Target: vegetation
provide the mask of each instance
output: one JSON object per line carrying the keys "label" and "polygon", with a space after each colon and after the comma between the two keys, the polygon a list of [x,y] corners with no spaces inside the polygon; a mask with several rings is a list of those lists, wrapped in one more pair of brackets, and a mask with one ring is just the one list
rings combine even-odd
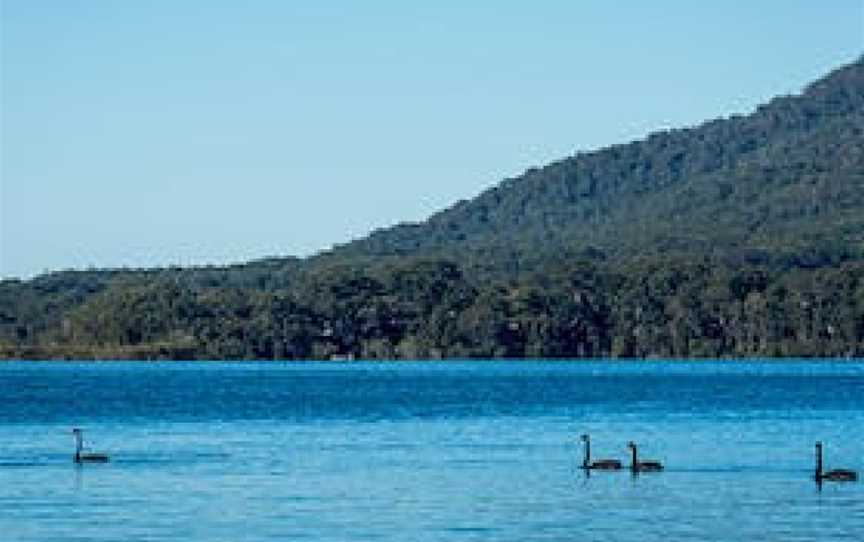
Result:
{"label": "vegetation", "polygon": [[259,359],[537,357],[585,357],[864,356],[864,58],[809,86],[801,95],[777,98],[748,116],[711,121],[698,127],[655,134],[642,141],[577,155],[523,174],[417,224],[401,224],[305,260],[276,258],[230,267],[148,270],[66,271],[23,281],[0,281],[0,358],[102,358]]}

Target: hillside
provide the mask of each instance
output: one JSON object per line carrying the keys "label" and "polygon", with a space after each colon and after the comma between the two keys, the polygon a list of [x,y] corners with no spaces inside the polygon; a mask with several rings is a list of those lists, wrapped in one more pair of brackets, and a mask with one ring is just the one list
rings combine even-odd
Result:
{"label": "hillside", "polygon": [[305,260],[275,258],[237,266],[182,269],[68,271],[21,281],[0,281],[0,357],[31,358],[368,358],[673,356],[864,356],[864,57],[808,86],[800,95],[778,97],[751,114],[707,122],[697,127],[656,133],[643,140],[576,155],[527,172],[418,223],[395,226]]}
{"label": "hillside", "polygon": [[826,240],[836,241],[836,233],[852,234],[843,239],[854,252],[863,250],[864,156],[861,149],[864,126],[864,60],[860,60],[809,86],[801,95],[776,98],[750,115],[707,122],[699,127],[656,133],[644,140],[577,155],[509,179],[469,201],[463,201],[419,224],[408,224],[377,231],[370,236],[332,251],[335,256],[354,255],[390,256],[432,251],[464,253],[467,249],[480,250],[558,253],[563,247],[577,252],[592,247],[610,256],[631,257],[636,253],[655,254],[659,251],[757,253],[770,258],[795,257],[797,252],[819,251]]}

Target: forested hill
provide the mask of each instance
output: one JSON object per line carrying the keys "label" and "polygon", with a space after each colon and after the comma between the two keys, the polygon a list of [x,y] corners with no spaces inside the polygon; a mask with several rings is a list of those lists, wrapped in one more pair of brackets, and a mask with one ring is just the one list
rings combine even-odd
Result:
{"label": "forested hill", "polygon": [[[864,199],[864,156],[861,151],[864,122],[864,60],[859,60],[810,85],[801,95],[776,98],[750,115],[711,121],[698,127],[656,133],[643,140],[574,156],[527,172],[433,216],[425,222],[377,231],[367,238],[336,249],[334,255],[390,255],[433,251],[469,254],[464,249],[481,250],[482,261],[514,264],[544,256],[599,250],[610,256],[632,257],[635,253],[682,252],[746,254],[749,258],[809,258],[841,240],[852,250],[861,252]],[[490,249],[498,254],[488,259]]]}
{"label": "forested hill", "polygon": [[808,86],[800,95],[775,98],[749,115],[711,121],[697,127],[656,133],[640,141],[581,154],[527,172],[418,223],[389,228],[308,259],[276,258],[236,266],[180,269],[66,271],[24,281],[0,281],[0,358],[256,358],[261,359],[654,356],[864,356],[864,57]]}

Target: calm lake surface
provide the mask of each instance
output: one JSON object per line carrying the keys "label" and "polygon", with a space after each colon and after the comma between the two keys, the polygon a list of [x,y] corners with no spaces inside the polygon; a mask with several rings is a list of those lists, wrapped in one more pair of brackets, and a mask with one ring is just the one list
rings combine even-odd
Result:
{"label": "calm lake surface", "polygon": [[[861,540],[864,535],[864,482],[816,486],[812,479],[814,441],[825,442],[825,467],[864,470],[864,363],[802,362],[646,363],[642,362],[258,363],[57,363],[12,362],[0,364],[0,539],[14,541],[250,541],[631,540],[635,541],[710,540]],[[626,441],[638,441],[641,457],[663,461],[667,471],[633,477],[627,471],[585,474],[578,468],[583,453],[577,436],[590,432],[594,457],[627,459]],[[74,466],[71,427],[82,427],[91,449],[111,453],[111,463]]]}

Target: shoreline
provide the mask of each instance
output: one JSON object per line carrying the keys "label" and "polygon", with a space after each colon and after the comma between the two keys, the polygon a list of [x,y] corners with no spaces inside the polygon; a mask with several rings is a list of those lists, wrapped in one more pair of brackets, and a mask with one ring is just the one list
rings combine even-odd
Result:
{"label": "shoreline", "polygon": [[0,363],[30,363],[47,364],[70,363],[135,363],[146,364],[161,363],[206,364],[222,363],[241,364],[316,364],[339,365],[382,364],[463,364],[467,363],[510,364],[536,363],[553,364],[643,364],[686,364],[717,363],[728,364],[839,363],[859,364],[864,363],[864,357],[840,357],[822,356],[802,357],[720,357],[716,358],[702,357],[674,358],[659,357],[629,358],[600,357],[594,358],[439,358],[395,359],[356,358],[350,359],[199,359],[169,358],[138,358],[94,357],[32,358],[0,357]]}

